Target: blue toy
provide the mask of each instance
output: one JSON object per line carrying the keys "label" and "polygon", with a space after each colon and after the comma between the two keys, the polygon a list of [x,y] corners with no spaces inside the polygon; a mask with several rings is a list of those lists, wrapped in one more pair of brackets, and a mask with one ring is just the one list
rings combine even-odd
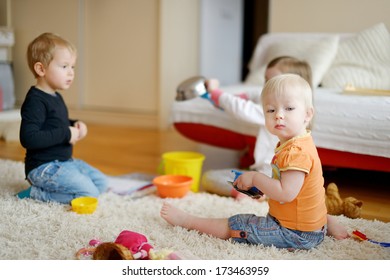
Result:
{"label": "blue toy", "polygon": [[241,172],[236,170],[232,170],[233,173],[235,173],[235,177],[233,182],[231,181],[228,181],[236,190],[249,196],[256,199],[260,198],[264,195],[258,188],[254,187],[254,186],[247,190],[242,190],[237,188],[237,186],[236,186],[232,183],[243,173]]}
{"label": "blue toy", "polygon": [[371,239],[369,239],[366,235],[361,232],[357,230],[356,230],[352,232],[353,236],[363,241],[368,241],[372,243],[377,244],[383,247],[390,247],[390,243],[385,242],[381,242],[375,241]]}

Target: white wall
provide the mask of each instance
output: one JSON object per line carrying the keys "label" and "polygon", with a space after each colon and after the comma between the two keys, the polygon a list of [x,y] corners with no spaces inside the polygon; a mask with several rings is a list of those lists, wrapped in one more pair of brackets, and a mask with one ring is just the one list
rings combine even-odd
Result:
{"label": "white wall", "polygon": [[[224,83],[233,82],[232,73],[239,73],[241,68],[234,55],[226,52],[228,44],[224,40],[236,42],[229,50],[237,54],[242,41],[231,39],[240,37],[237,27],[238,17],[241,0],[202,0],[216,9],[214,23],[227,33],[215,31],[209,33],[217,37],[205,37],[203,42],[211,42],[203,49],[207,51],[217,51],[222,57],[211,55],[208,61],[218,58],[211,66],[218,66],[217,70],[211,67],[209,72],[201,68],[200,49],[200,0],[145,0],[141,1],[127,0],[116,1],[100,0],[69,0],[65,1],[41,0],[0,0],[0,9],[8,8],[7,15],[12,11],[12,22],[9,17],[5,22],[10,22],[15,29],[17,41],[13,49],[14,59],[15,84],[18,100],[22,100],[28,88],[34,81],[25,61],[25,49],[30,40],[43,31],[54,31],[63,35],[77,45],[85,42],[85,51],[93,50],[89,55],[102,52],[109,53],[110,44],[104,41],[102,46],[90,45],[99,42],[100,31],[108,27],[119,30],[116,36],[112,36],[116,44],[123,42],[138,43],[129,39],[126,32],[131,26],[131,34],[142,34],[143,26],[148,26],[148,38],[142,45],[150,43],[150,47],[144,49],[131,46],[129,55],[149,56],[148,65],[119,63],[114,65],[121,74],[129,73],[124,79],[121,75],[119,86],[128,77],[141,76],[131,85],[137,85],[137,88],[131,88],[131,93],[139,106],[146,114],[126,116],[119,115],[120,119],[135,125],[166,129],[169,125],[172,102],[174,101],[176,88],[181,81],[191,76],[200,74],[217,77]],[[270,0],[269,32],[356,32],[380,22],[384,22],[390,30],[390,0]],[[96,102],[95,96],[99,84],[104,84],[108,72],[99,73],[97,68],[88,74],[97,73],[93,78],[86,75],[79,77],[80,81],[74,84],[65,96],[69,104],[77,106],[85,101]],[[104,9],[99,9],[103,16],[94,34],[90,33],[87,27],[86,33],[92,34],[96,40],[84,41],[92,38],[83,38],[80,31],[83,27],[79,14],[80,10],[80,3],[87,3],[86,7],[99,8],[99,5],[116,5],[111,12],[103,13]],[[125,17],[121,11],[116,11],[118,5],[131,8],[133,12],[139,11],[148,12],[141,23],[136,17]],[[87,93],[80,99],[80,90],[90,90],[90,85],[95,79],[100,82],[93,85],[92,91]],[[99,17],[91,17],[86,18],[93,24],[99,21]],[[85,64],[94,58],[82,56]],[[87,64],[84,70],[80,68],[80,74],[89,69]],[[129,91],[127,87],[122,93],[129,96]],[[143,1],[157,4],[149,6]],[[149,16],[157,17],[147,22]],[[211,43],[216,38],[220,39],[215,43]],[[141,66],[142,73],[136,69]],[[115,57],[122,57],[115,52]],[[4,9],[0,14],[4,16]],[[112,21],[105,25],[105,21]],[[225,70],[231,71],[228,75]],[[233,11],[233,6],[238,8]],[[32,21],[32,15],[36,16]],[[121,58],[116,61],[122,62]]]}
{"label": "white wall", "polygon": [[0,0],[0,26],[8,26],[8,21],[7,23],[8,18],[7,13],[7,1],[10,1],[8,0]]}
{"label": "white wall", "polygon": [[214,77],[220,80],[221,85],[227,85],[241,82],[242,46],[243,30],[243,0],[200,0],[200,74],[206,77]]}
{"label": "white wall", "polygon": [[[381,22],[385,23],[390,31],[390,0],[384,0],[284,0],[270,0],[269,32],[329,32],[344,33],[357,32]],[[200,0],[200,29],[199,70],[201,75],[218,78],[222,85],[240,83],[241,56],[242,57],[243,0]]]}
{"label": "white wall", "polygon": [[[13,65],[15,85],[16,104],[21,104],[28,90],[35,82],[34,76],[29,70],[26,59],[26,52],[28,44],[37,36],[44,32],[52,32],[60,34],[79,47],[81,38],[79,30],[80,21],[78,12],[79,8],[79,0],[69,0],[64,3],[62,1],[42,0],[27,1],[25,0],[14,0],[9,2],[9,8],[11,12],[10,18],[8,20],[15,33],[15,44],[12,50],[13,56]],[[76,71],[76,78],[71,88],[63,95],[65,100],[69,106],[77,105],[79,93],[82,90],[80,82],[81,71]]]}
{"label": "white wall", "polygon": [[175,100],[176,88],[181,81],[190,76],[199,74],[199,0],[69,0],[65,1],[55,0],[0,0],[0,7],[8,7],[12,12],[8,19],[15,31],[16,41],[13,51],[17,105],[21,104],[28,89],[35,81],[26,64],[25,54],[28,43],[40,33],[49,31],[60,34],[75,44],[79,52],[75,83],[63,95],[68,105],[72,117],[82,119],[89,123],[93,122],[129,125],[139,127],[165,129],[169,127],[172,102]]}
{"label": "white wall", "polygon": [[269,32],[347,32],[357,32],[381,22],[385,23],[390,31],[390,0],[292,0],[270,0]]}
{"label": "white wall", "polygon": [[199,74],[199,59],[198,55],[199,51],[199,0],[159,0],[159,61],[158,78],[159,84],[158,105],[159,103],[158,127],[163,130],[171,127],[170,124],[171,108],[176,96],[176,89],[180,82],[188,78]]}

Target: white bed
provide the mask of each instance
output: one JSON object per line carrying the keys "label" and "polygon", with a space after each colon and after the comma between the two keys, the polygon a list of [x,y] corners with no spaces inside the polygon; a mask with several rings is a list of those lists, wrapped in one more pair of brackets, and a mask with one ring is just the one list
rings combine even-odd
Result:
{"label": "white bed", "polygon": [[[390,157],[390,97],[378,96],[355,96],[348,94],[343,94],[341,91],[322,88],[315,89],[315,105],[316,115],[312,133],[318,147],[368,155]],[[239,133],[256,137],[259,127],[253,124],[241,121],[232,117],[224,111],[217,109],[207,100],[203,98],[198,98],[185,101],[175,101],[172,108],[172,123],[198,123],[235,131]],[[239,92],[247,90],[254,90],[254,86],[248,86],[244,84],[239,86],[224,89],[231,93]]]}
{"label": "white bed", "polygon": [[[312,134],[319,151],[323,164],[328,166],[390,171],[390,94],[385,96],[390,90],[390,35],[382,23],[359,33],[342,35],[321,33],[280,33],[268,34],[260,38],[250,64],[250,73],[245,83],[221,88],[226,92],[233,94],[241,92],[256,92],[259,96],[264,81],[261,81],[266,63],[276,55],[292,55],[307,60],[312,67],[315,105],[315,116]],[[172,122],[178,131],[187,137],[199,142],[231,149],[253,149],[253,137],[257,137],[259,126],[241,121],[225,112],[217,109],[207,100],[202,97],[184,101],[174,101],[172,109]],[[366,94],[346,94],[343,89],[348,82],[359,88],[380,88],[385,95],[377,95],[378,91],[366,90]],[[232,133],[238,137],[246,137],[247,146],[229,143]],[[221,140],[216,142],[213,137]],[[226,132],[231,134],[220,135]]]}

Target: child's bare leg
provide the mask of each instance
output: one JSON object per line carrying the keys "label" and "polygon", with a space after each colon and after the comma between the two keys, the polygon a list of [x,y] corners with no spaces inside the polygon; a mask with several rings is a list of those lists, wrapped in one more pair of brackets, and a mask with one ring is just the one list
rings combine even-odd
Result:
{"label": "child's bare leg", "polygon": [[328,214],[327,217],[327,222],[328,228],[327,235],[330,236],[334,237],[334,238],[339,240],[348,238],[350,236],[349,235],[346,229],[343,225],[339,224],[337,220],[336,220],[334,216]]}
{"label": "child's bare leg", "polygon": [[164,202],[160,212],[161,217],[166,220],[170,224],[176,226],[180,226],[192,230],[197,230],[202,233],[208,234],[218,238],[225,239],[230,239],[230,231],[228,225],[228,219],[224,218],[204,218],[195,216],[181,210],[177,208],[166,202]]}

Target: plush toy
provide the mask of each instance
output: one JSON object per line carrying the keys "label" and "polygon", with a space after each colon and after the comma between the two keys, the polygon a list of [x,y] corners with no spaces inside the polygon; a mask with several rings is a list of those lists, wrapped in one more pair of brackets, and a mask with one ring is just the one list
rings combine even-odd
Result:
{"label": "plush toy", "polygon": [[116,244],[118,244],[122,245],[130,250],[132,254],[135,259],[140,259],[144,260],[149,259],[149,251],[154,248],[148,242],[147,238],[143,235],[139,233],[127,230],[123,230],[118,236],[115,241]]}
{"label": "plush toy", "polygon": [[94,260],[133,260],[135,259],[129,249],[122,245],[114,242],[103,242],[105,243],[101,243],[93,250],[92,254]]}
{"label": "plush toy", "polygon": [[362,209],[363,202],[353,197],[348,197],[344,199],[340,197],[338,188],[335,183],[330,183],[326,189],[326,195],[325,199],[326,205],[328,212],[328,214],[333,215],[343,215],[347,217],[355,219],[360,217]]}
{"label": "plush toy", "polygon": [[183,259],[182,255],[171,250],[165,250],[155,251],[152,245],[150,244],[145,236],[139,233],[127,230],[123,230],[118,236],[114,242],[104,242],[94,239],[89,242],[90,247],[80,249],[75,256],[78,258],[91,256],[95,260],[164,260],[172,260]]}

